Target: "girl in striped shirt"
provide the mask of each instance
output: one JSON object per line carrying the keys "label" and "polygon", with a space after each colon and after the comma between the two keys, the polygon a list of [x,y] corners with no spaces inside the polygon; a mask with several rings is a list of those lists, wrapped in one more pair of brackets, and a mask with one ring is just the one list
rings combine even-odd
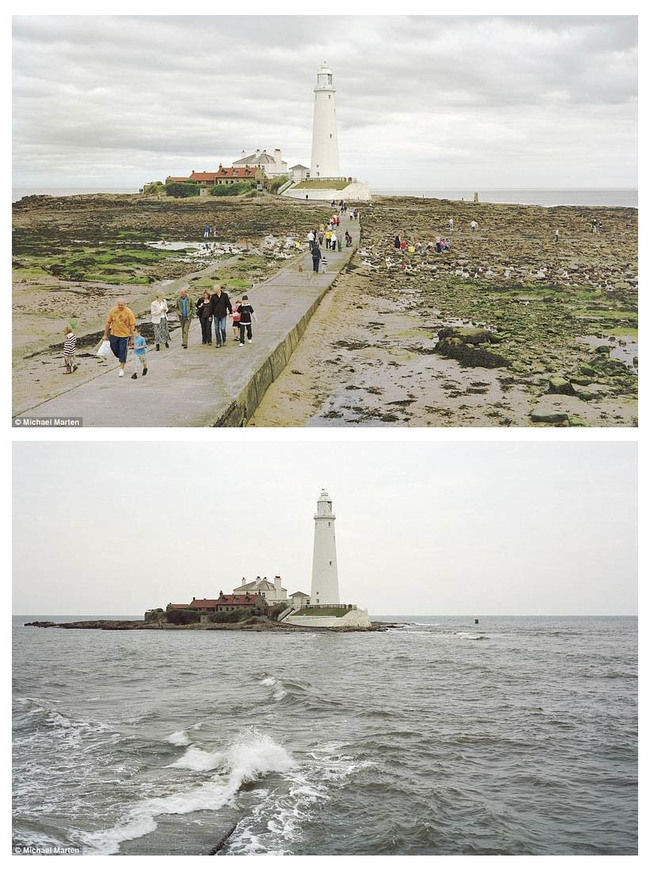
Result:
{"label": "girl in striped shirt", "polygon": [[69,374],[73,373],[78,367],[75,361],[76,339],[73,329],[70,325],[64,330],[65,339],[63,349],[63,357],[66,370],[64,373]]}

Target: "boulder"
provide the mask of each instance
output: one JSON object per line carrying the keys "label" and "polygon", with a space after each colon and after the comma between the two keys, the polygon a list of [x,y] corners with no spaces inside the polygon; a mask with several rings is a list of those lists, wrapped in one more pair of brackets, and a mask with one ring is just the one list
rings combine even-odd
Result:
{"label": "boulder", "polygon": [[499,339],[494,332],[483,328],[473,327],[443,327],[438,334],[439,339],[452,338],[458,338],[463,343],[475,345],[487,343],[498,343]]}
{"label": "boulder", "polygon": [[559,375],[553,375],[549,378],[548,385],[548,391],[550,394],[571,395],[575,394],[575,391],[570,381]]}
{"label": "boulder", "polygon": [[599,396],[600,390],[597,384],[590,384],[586,385],[575,385],[575,394],[583,401],[590,401]]}

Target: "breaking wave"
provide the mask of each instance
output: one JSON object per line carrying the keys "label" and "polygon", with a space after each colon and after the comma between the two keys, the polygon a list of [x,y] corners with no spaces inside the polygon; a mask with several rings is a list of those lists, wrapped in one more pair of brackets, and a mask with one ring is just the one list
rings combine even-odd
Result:
{"label": "breaking wave", "polygon": [[[109,830],[80,834],[79,838],[89,852],[97,854],[114,854],[118,852],[121,842],[139,838],[154,831],[157,826],[156,817],[169,814],[187,814],[203,810],[217,811],[233,799],[244,783],[255,781],[271,773],[285,773],[293,767],[294,761],[285,749],[266,735],[252,732],[242,736],[228,747],[218,761],[225,769],[198,786],[187,790],[175,792],[163,797],[156,797],[143,800],[119,823]],[[192,755],[195,766],[188,766],[189,749],[185,756],[186,763],[178,762],[169,766],[184,766],[191,769],[199,768],[199,758],[203,756],[203,764],[209,756],[216,760],[216,755],[194,748]]]}

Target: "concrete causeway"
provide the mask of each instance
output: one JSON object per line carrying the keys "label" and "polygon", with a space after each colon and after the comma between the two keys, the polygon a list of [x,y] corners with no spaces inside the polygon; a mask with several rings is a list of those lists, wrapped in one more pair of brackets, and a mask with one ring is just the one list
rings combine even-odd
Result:
{"label": "concrete causeway", "polygon": [[[17,417],[59,418],[80,417],[84,427],[244,426],[253,414],[269,386],[282,372],[316,309],[359,245],[359,222],[343,217],[340,230],[349,230],[354,244],[337,252],[322,250],[328,261],[327,273],[315,274],[308,251],[295,258],[273,276],[246,292],[258,318],[253,323],[253,341],[242,346],[233,339],[233,329],[229,319],[226,345],[218,349],[213,345],[202,345],[200,324],[195,316],[192,321],[187,350],[180,346],[180,330],[174,330],[169,348],[156,352],[153,343],[148,343],[148,374],[144,379],[130,350],[124,377],[119,379],[117,361],[113,358],[98,376],[32,408],[21,412]],[[136,370],[139,375],[136,381],[130,377]]]}

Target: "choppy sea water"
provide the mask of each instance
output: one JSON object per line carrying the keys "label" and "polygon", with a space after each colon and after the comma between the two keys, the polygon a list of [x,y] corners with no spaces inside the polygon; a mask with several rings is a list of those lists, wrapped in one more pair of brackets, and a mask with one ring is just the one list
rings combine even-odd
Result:
{"label": "choppy sea water", "polygon": [[222,854],[351,855],[554,855],[635,854],[637,846],[637,620],[633,618],[506,618],[420,617],[382,617],[405,623],[380,633],[118,632],[27,628],[14,619],[14,847],[78,847],[86,854],[207,854],[236,822]]}

